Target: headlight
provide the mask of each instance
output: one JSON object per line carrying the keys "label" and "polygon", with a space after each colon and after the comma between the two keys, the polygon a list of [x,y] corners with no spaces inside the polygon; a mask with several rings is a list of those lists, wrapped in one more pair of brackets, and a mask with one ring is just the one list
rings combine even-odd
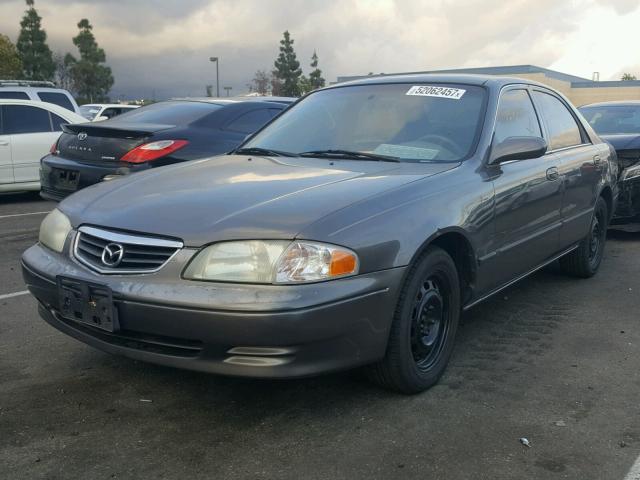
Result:
{"label": "headlight", "polygon": [[39,234],[39,242],[49,248],[57,252],[62,252],[66,238],[72,229],[69,219],[64,214],[55,208],[44,219],[41,224]]}
{"label": "headlight", "polygon": [[622,181],[627,180],[635,178],[640,177],[640,165],[636,165],[626,169],[622,172],[621,179]]}
{"label": "headlight", "polygon": [[349,249],[327,244],[305,241],[285,241],[273,240],[269,241],[251,240],[223,242],[209,246],[196,255],[195,259],[189,264],[184,273],[184,277],[188,279],[228,282],[270,284],[305,283],[332,279],[357,274],[359,266],[357,255]]}

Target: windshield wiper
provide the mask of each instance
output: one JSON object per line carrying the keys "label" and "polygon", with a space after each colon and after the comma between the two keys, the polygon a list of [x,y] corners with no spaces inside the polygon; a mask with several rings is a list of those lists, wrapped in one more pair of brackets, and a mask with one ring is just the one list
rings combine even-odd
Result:
{"label": "windshield wiper", "polygon": [[400,158],[390,156],[364,152],[338,149],[330,149],[326,150],[318,150],[299,153],[298,156],[303,157],[337,158],[360,160],[389,161],[387,162],[400,162]]}
{"label": "windshield wiper", "polygon": [[243,148],[238,148],[230,153],[237,154],[259,155],[270,156],[274,156],[295,157],[296,154],[289,152],[282,151],[257,147],[247,147]]}

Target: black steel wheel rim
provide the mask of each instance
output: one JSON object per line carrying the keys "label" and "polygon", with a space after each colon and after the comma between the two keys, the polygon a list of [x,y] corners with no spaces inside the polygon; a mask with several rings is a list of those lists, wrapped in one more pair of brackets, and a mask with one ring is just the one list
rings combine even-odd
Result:
{"label": "black steel wheel rim", "polygon": [[602,253],[602,248],[604,241],[604,236],[606,233],[606,229],[604,228],[599,214],[595,214],[593,218],[591,228],[589,242],[589,262],[593,265],[597,264]]}
{"label": "black steel wheel rim", "polygon": [[411,322],[411,349],[414,361],[419,370],[429,370],[441,355],[449,332],[450,314],[449,316],[450,293],[449,282],[441,275],[436,274],[428,277],[422,282],[414,300]]}

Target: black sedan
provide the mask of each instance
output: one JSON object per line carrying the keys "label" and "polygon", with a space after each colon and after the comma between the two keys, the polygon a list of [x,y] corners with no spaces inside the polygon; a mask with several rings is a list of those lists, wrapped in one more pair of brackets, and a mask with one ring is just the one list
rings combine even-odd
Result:
{"label": "black sedan", "polygon": [[579,109],[600,137],[609,142],[616,149],[619,167],[619,202],[612,223],[619,224],[634,222],[640,222],[640,101],[617,101],[586,105]]}
{"label": "black sedan", "polygon": [[181,99],[157,103],[128,112],[107,121],[64,126],[62,135],[41,162],[41,194],[45,199],[59,200],[80,189],[97,183],[155,167],[222,154],[230,151],[292,103],[295,99],[283,97],[237,97],[229,99]]}
{"label": "black sedan", "polygon": [[607,226],[617,198],[613,153],[562,95],[542,85],[519,79],[477,76],[410,75],[377,77],[311,92],[229,155],[175,165],[94,186],[65,199],[42,223],[39,242],[22,256],[23,275],[45,321],[65,333],[102,350],[165,365],[223,374],[271,378],[298,377],[366,365],[370,377],[384,386],[404,392],[422,391],[437,382],[451,355],[461,312],[558,258],[567,274],[585,278],[596,274],[603,257]]}

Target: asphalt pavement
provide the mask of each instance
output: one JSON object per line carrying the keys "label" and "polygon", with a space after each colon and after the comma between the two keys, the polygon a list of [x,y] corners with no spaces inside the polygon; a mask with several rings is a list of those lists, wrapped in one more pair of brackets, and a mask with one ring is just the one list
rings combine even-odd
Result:
{"label": "asphalt pavement", "polygon": [[637,480],[632,467],[640,454],[640,232],[610,232],[600,274],[589,280],[570,279],[551,266],[466,313],[452,361],[440,384],[417,396],[403,396],[372,386],[356,371],[296,381],[272,381],[226,378],[156,366],[102,353],[61,334],[38,318],[35,299],[24,293],[20,272],[20,253],[37,240],[39,222],[55,204],[40,200],[36,194],[0,195],[0,479],[422,479],[524,479]]}

